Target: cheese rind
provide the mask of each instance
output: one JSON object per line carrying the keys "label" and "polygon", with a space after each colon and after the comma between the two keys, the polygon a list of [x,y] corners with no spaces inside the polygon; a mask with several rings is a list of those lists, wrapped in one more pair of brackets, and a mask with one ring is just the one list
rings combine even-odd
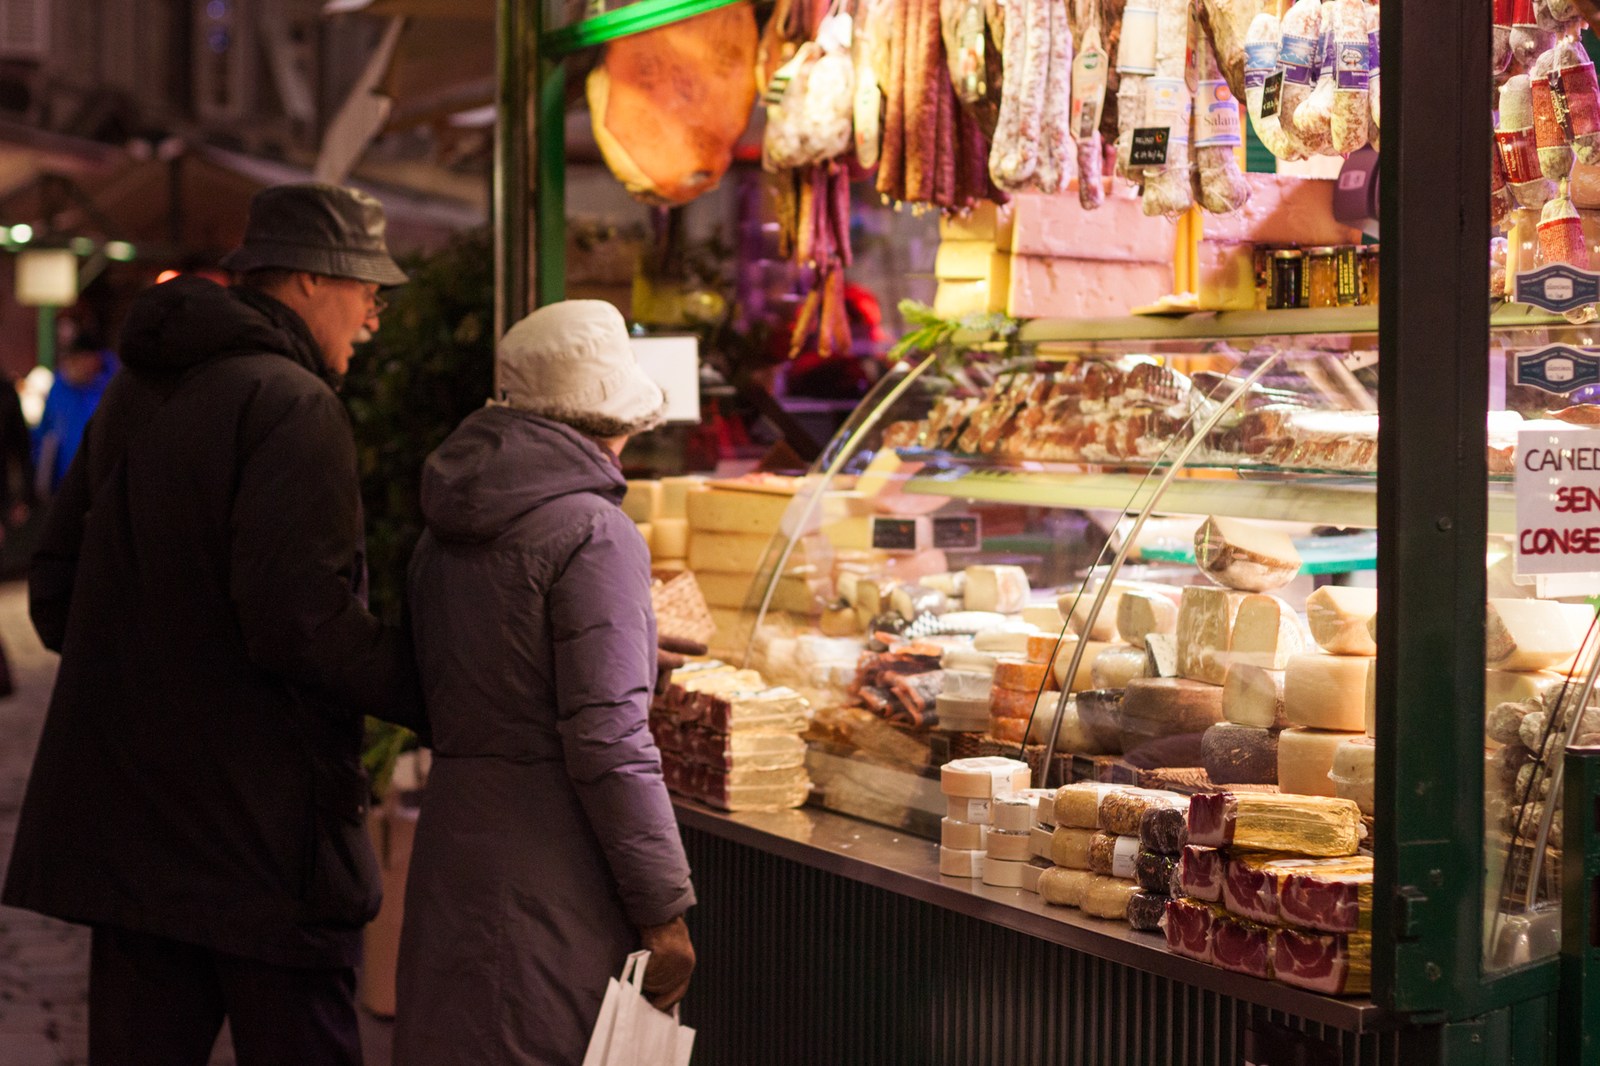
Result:
{"label": "cheese rind", "polygon": [[1246,593],[1211,586],[1184,587],[1178,615],[1176,670],[1179,677],[1219,686],[1224,683],[1231,650],[1236,615]]}
{"label": "cheese rind", "polygon": [[997,665],[993,678],[993,684],[995,688],[1034,694],[1045,688],[1053,688],[1055,679],[1049,667],[1043,664],[1027,662],[1004,662]]}
{"label": "cheese rind", "polygon": [[1321,649],[1332,654],[1375,656],[1378,650],[1367,625],[1377,610],[1377,593],[1375,589],[1330,585],[1317,589],[1307,598],[1306,605],[1309,625],[1313,639]]}
{"label": "cheese rind", "polygon": [[1329,775],[1333,782],[1335,795],[1356,802],[1364,814],[1371,816],[1375,810],[1375,742],[1368,737],[1348,739],[1340,743],[1335,751]]}
{"label": "cheese rind", "polygon": [[1025,571],[1019,566],[1002,566],[980,565],[966,568],[964,603],[967,610],[996,612],[1002,614],[1013,614],[1021,611],[1028,602],[1030,588]]}
{"label": "cheese rind", "polygon": [[954,820],[947,817],[941,820],[941,846],[948,849],[966,851],[980,851],[986,849],[989,830],[987,825]]}
{"label": "cheese rind", "polygon": [[939,871],[942,875],[977,879],[982,877],[985,863],[985,852],[975,850],[958,850],[941,846],[939,853]]}
{"label": "cheese rind", "polygon": [[1145,650],[1129,645],[1112,645],[1098,652],[1090,665],[1090,682],[1094,689],[1120,689],[1125,687],[1130,680],[1144,676]]}
{"label": "cheese rind", "polygon": [[1229,668],[1223,686],[1223,716],[1230,723],[1268,729],[1278,729],[1290,724],[1284,714],[1284,671],[1265,669],[1235,661]]}
{"label": "cheese rind", "polygon": [[1502,670],[1534,671],[1558,666],[1575,656],[1583,639],[1584,632],[1574,633],[1571,614],[1563,609],[1566,605],[1554,601],[1529,599],[1488,599],[1487,607],[1485,660],[1489,667]]}
{"label": "cheese rind", "polygon": [[1307,650],[1305,636],[1297,615],[1289,604],[1272,595],[1257,594],[1245,597],[1241,602],[1236,617],[1231,651],[1233,663],[1245,663],[1262,668],[1281,671],[1285,667],[1290,656]]}
{"label": "cheese rind", "polygon": [[1208,728],[1202,736],[1202,761],[1210,781],[1221,786],[1240,784],[1278,784],[1278,733],[1272,729],[1223,721]]}
{"label": "cheese rind", "polygon": [[1169,596],[1141,590],[1132,590],[1123,594],[1118,601],[1116,613],[1116,629],[1121,638],[1131,645],[1141,649],[1145,647],[1147,634],[1176,634],[1178,607]]}
{"label": "cheese rind", "polygon": [[1185,734],[1200,734],[1221,719],[1222,691],[1221,686],[1185,679],[1141,678],[1128,682],[1119,711],[1123,752],[1128,752],[1148,741]]}
{"label": "cheese rind", "polygon": [[1195,532],[1194,547],[1197,564],[1209,579],[1227,588],[1256,593],[1271,592],[1284,586],[1296,576],[1302,563],[1301,557],[1288,537],[1280,532],[1235,519],[1212,515]]}
{"label": "cheese rind", "polygon": [[1366,725],[1366,695],[1367,675],[1375,660],[1369,657],[1332,655],[1318,652],[1292,656],[1284,673],[1284,718],[1293,725],[1308,728],[1349,732],[1364,732]]}
{"label": "cheese rind", "polygon": [[1285,794],[1332,797],[1337,795],[1334,782],[1330,777],[1338,749],[1342,744],[1363,734],[1291,727],[1281,731],[1278,744],[1278,784]]}

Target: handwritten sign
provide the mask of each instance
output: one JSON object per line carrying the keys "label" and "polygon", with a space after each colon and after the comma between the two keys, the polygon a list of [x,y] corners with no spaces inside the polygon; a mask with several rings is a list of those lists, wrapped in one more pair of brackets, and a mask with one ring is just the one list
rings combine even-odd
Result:
{"label": "handwritten sign", "polygon": [[1516,572],[1523,575],[1600,572],[1600,432],[1591,429],[1577,428],[1562,430],[1519,430],[1514,458],[1517,531],[1515,552]]}
{"label": "handwritten sign", "polygon": [[1167,162],[1170,127],[1144,127],[1133,129],[1129,161],[1131,166],[1164,166]]}

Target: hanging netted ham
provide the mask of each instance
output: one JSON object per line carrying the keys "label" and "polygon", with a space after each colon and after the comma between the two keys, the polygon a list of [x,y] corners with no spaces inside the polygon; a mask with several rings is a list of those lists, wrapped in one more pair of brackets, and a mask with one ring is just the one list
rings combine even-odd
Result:
{"label": "hanging netted ham", "polygon": [[733,146],[748,124],[756,92],[754,69],[758,33],[751,3],[740,2],[650,31],[614,40],[585,85],[596,139],[609,168],[637,200],[660,205],[683,204],[716,187],[731,162]]}

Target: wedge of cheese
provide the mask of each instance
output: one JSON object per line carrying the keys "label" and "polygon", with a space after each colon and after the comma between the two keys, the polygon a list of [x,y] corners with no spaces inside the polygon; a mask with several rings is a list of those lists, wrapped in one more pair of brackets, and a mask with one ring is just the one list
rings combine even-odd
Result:
{"label": "wedge of cheese", "polygon": [[1306,653],[1291,657],[1284,674],[1284,716],[1293,726],[1364,734],[1366,725],[1366,696],[1367,676],[1375,660],[1365,656],[1342,656],[1323,653]]}
{"label": "wedge of cheese", "polygon": [[1289,583],[1298,573],[1302,560],[1289,538],[1282,533],[1233,518],[1210,516],[1196,531],[1194,542],[1196,561],[1207,577],[1226,588],[1257,593],[1274,591]]}
{"label": "wedge of cheese", "polygon": [[1279,729],[1289,724],[1284,714],[1284,671],[1266,669],[1241,662],[1234,662],[1229,668],[1223,685],[1222,712],[1227,721],[1239,725],[1267,729]]}
{"label": "wedge of cheese", "polygon": [[1365,735],[1358,733],[1292,727],[1282,730],[1278,740],[1278,784],[1284,793],[1308,796],[1336,796],[1335,782],[1329,775],[1341,744]]}
{"label": "wedge of cheese", "polygon": [[1319,588],[1307,598],[1306,607],[1311,634],[1318,647],[1331,654],[1373,656],[1378,652],[1368,624],[1374,618],[1377,607],[1377,589],[1332,585]]}
{"label": "wedge of cheese", "polygon": [[1144,677],[1177,677],[1177,635],[1151,633],[1146,636],[1145,648],[1146,654]]}
{"label": "wedge of cheese", "polygon": [[1197,585],[1183,588],[1177,626],[1177,676],[1218,686],[1224,683],[1230,655],[1237,612],[1246,594],[1218,587]]}
{"label": "wedge of cheese", "polygon": [[697,532],[757,533],[770,534],[776,531],[793,497],[779,494],[716,489],[703,490],[686,495],[686,514],[691,529]]}
{"label": "wedge of cheese", "polygon": [[1138,198],[1116,196],[1106,197],[1099,208],[1091,211],[1082,208],[1076,192],[1059,194],[1021,193],[1012,196],[1009,250],[1021,255],[1135,263],[1159,263],[1171,268],[1176,228],[1168,218],[1145,216]]}
{"label": "wedge of cheese", "polygon": [[1000,565],[981,565],[965,568],[965,581],[964,605],[967,610],[996,612],[1002,614],[1018,613],[1027,605],[1030,591],[1027,575],[1020,566]]}
{"label": "wedge of cheese", "polygon": [[1170,260],[1164,263],[1120,262],[1013,255],[1010,266],[1010,286],[1006,314],[1019,318],[1051,317],[1072,318],[1105,317],[1126,315],[1132,308],[1154,303],[1169,292],[1173,281]]}
{"label": "wedge of cheese", "polygon": [[1236,618],[1231,651],[1233,663],[1243,663],[1269,670],[1282,671],[1290,657],[1306,650],[1305,634],[1298,617],[1290,605],[1276,596],[1257,594],[1242,599]]}
{"label": "wedge of cheese", "polygon": [[1572,624],[1574,614],[1566,610],[1566,605],[1554,601],[1530,599],[1489,599],[1487,605],[1485,658],[1490,669],[1532,671],[1560,666],[1576,654],[1585,634]]}
{"label": "wedge of cheese", "polygon": [[657,480],[628,480],[622,507],[624,513],[636,523],[650,523],[663,514],[663,484]]}
{"label": "wedge of cheese", "polygon": [[1178,606],[1169,596],[1156,592],[1134,589],[1122,594],[1118,600],[1115,615],[1115,628],[1121,639],[1138,648],[1144,648],[1147,634],[1176,634]]}
{"label": "wedge of cheese", "polygon": [[1365,815],[1372,816],[1375,810],[1375,741],[1366,737],[1344,739],[1336,748],[1329,774],[1334,786],[1334,795],[1355,801]]}

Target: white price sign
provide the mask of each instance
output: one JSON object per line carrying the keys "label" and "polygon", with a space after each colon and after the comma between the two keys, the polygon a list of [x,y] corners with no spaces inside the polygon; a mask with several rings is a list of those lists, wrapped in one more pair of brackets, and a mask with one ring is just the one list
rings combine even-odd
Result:
{"label": "white price sign", "polygon": [[1600,572],[1600,431],[1576,428],[1568,430],[1523,430],[1518,433],[1515,457],[1516,522],[1516,572],[1525,575]]}

